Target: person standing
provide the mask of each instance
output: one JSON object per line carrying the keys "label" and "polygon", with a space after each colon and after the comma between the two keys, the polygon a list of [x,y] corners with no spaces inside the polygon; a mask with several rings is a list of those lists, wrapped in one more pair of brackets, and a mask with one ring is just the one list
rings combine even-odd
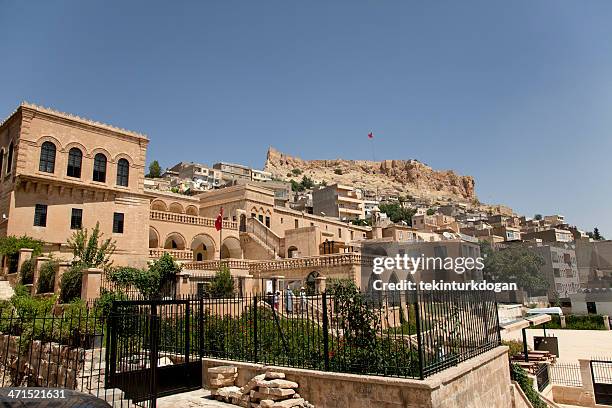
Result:
{"label": "person standing", "polygon": [[293,313],[293,305],[294,295],[292,291],[288,286],[285,291],[285,305],[286,313],[289,314]]}

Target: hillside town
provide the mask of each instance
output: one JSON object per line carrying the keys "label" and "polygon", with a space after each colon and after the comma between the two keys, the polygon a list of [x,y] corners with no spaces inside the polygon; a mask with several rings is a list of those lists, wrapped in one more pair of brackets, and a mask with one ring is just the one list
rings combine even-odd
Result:
{"label": "hillside town", "polygon": [[[191,392],[205,392],[222,407],[236,405],[247,407],[376,406],[377,393],[357,404],[352,391],[341,394],[342,402],[328,398],[329,387],[347,380],[357,390],[365,384],[384,391],[387,378],[378,383],[365,373],[403,378],[394,389],[415,403],[400,406],[466,406],[527,407],[553,400],[577,402],[586,391],[588,402],[606,400],[605,380],[587,380],[587,369],[598,361],[584,359],[592,346],[551,341],[576,335],[570,328],[588,329],[593,339],[609,334],[612,309],[612,243],[596,228],[586,233],[559,214],[520,215],[507,206],[480,203],[475,195],[473,178],[434,170],[414,160],[360,163],[376,180],[374,189],[361,188],[346,177],[360,177],[349,160],[313,164],[284,155],[271,147],[263,170],[223,161],[211,164],[180,162],[163,170],[155,159],[147,163],[148,136],[29,103],[22,103],[0,126],[0,250],[2,254],[1,296],[11,314],[0,313],[0,345],[11,343],[4,359],[19,359],[25,325],[14,331],[12,320],[15,313],[28,316],[22,305],[37,304],[43,320],[79,307],[78,341],[71,337],[33,337],[27,352],[38,356],[33,363],[2,366],[11,372],[9,386],[25,379],[33,384],[75,389],[123,407]],[[377,280],[387,285],[403,282],[479,282],[516,283],[511,291],[378,291]],[[479,259],[482,263],[462,264],[461,273],[441,265],[417,264],[412,271],[392,268],[375,274],[371,268],[376,257],[409,256],[448,260],[457,265],[460,258]],[[83,353],[78,368],[67,368],[73,360],[53,364],[66,370],[64,379],[39,372],[53,363],[41,347],[50,338],[60,347]],[[464,405],[456,405],[460,394],[446,394],[438,380],[464,385],[475,392]],[[150,369],[171,371],[177,378],[147,385],[133,379]],[[553,376],[567,374],[556,359],[568,359],[574,381],[554,383]],[[396,186],[398,176],[419,179],[418,189]],[[320,382],[305,369],[324,371],[334,381]],[[83,328],[80,318],[89,313],[92,304],[92,331]],[[415,384],[409,381],[425,381],[427,392],[414,395]],[[148,340],[155,333],[163,342],[148,348]],[[106,346],[94,344],[101,332],[108,336]],[[559,329],[547,338],[546,324]],[[254,371],[241,360],[262,365]],[[154,325],[161,318],[167,334]],[[385,189],[385,176],[395,180]],[[541,341],[556,347],[537,348]],[[320,174],[319,166],[335,169]]]}

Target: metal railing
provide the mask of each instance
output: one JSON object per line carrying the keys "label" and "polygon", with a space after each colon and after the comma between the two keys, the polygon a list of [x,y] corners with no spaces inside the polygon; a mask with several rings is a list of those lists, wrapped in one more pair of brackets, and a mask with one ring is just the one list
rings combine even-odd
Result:
{"label": "metal railing", "polygon": [[580,368],[580,364],[564,363],[556,363],[550,365],[549,370],[550,378],[550,382],[553,384],[576,387],[582,387],[582,380]]}
{"label": "metal railing", "polygon": [[550,382],[549,371],[549,363],[541,363],[538,367],[535,373],[537,383],[538,391],[542,392],[548,386]]}
{"label": "metal railing", "polygon": [[310,296],[290,295],[286,293],[279,295],[248,296],[219,299],[202,299],[204,311],[202,356],[283,366],[349,373],[411,378],[425,378],[496,347],[500,344],[494,296],[485,292],[421,293],[402,293],[398,301],[397,293],[376,296],[361,294],[351,301],[328,294]]}

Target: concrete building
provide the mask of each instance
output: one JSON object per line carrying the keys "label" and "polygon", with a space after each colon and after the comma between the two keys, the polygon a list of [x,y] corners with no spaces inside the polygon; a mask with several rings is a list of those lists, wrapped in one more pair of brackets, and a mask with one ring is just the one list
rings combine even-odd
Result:
{"label": "concrete building", "polygon": [[251,169],[247,166],[242,165],[223,162],[213,164],[213,168],[221,171],[223,180],[227,181],[236,180],[234,179],[251,180],[252,178],[251,173]]}
{"label": "concrete building", "polygon": [[312,193],[313,205],[313,214],[319,215],[324,214],[325,216],[338,218],[342,220],[352,220],[365,218],[365,214],[363,200],[359,192],[352,187],[338,184],[334,184],[318,189],[314,189]]}
{"label": "concrete building", "polygon": [[575,249],[574,245],[568,244],[544,245],[546,244],[537,243],[530,247],[543,258],[545,263],[540,272],[545,276],[549,283],[549,289],[548,293],[549,299],[553,299],[558,296],[560,298],[567,298],[571,295],[579,292],[580,288],[580,279],[578,269]]}
{"label": "concrete building", "polygon": [[251,180],[257,182],[263,182],[272,181],[272,173],[261,170],[253,169],[251,169]]}
{"label": "concrete building", "polygon": [[222,182],[222,171],[212,168],[202,164],[191,162],[181,162],[168,169],[168,172],[172,172],[174,174],[180,179],[187,179],[193,182],[194,187],[199,191],[204,191],[220,187]]}
{"label": "concrete building", "polygon": [[545,242],[551,242],[568,243],[573,241],[573,236],[572,232],[564,229],[552,228],[548,229],[534,232],[530,232],[521,234],[522,240],[530,240],[539,239]]}

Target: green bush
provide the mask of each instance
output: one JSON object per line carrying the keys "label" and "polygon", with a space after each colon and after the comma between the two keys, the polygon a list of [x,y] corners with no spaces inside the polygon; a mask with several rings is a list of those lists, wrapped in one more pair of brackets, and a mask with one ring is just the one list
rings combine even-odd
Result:
{"label": "green bush", "polygon": [[529,378],[525,370],[521,367],[515,364],[510,364],[511,379],[517,382],[534,408],[548,408],[547,404],[541,400],[540,396],[534,388],[533,384],[533,380]]}
{"label": "green bush", "polygon": [[[605,328],[603,316],[599,315],[565,315],[566,325],[565,329],[580,330],[605,330]],[[551,322],[546,323],[546,328],[557,329],[561,329],[560,317],[556,315],[551,315]]]}
{"label": "green bush", "polygon": [[33,283],[34,271],[34,267],[35,261],[32,259],[28,259],[23,262],[21,267],[20,274],[20,282],[23,284],[31,284]]}
{"label": "green bush", "polygon": [[[523,343],[521,341],[513,340],[504,340],[503,339],[502,344],[509,347],[509,356],[510,358],[516,355],[523,353],[524,349],[523,347]],[[532,348],[528,347],[528,351]]]}
{"label": "green bush", "polygon": [[60,303],[68,303],[76,299],[80,299],[81,295],[82,279],[82,272],[83,268],[78,265],[73,265],[62,275],[60,283]]}
{"label": "green bush", "polygon": [[55,261],[51,260],[42,264],[39,273],[37,288],[37,293],[48,293],[54,291],[55,275],[59,264]]}
{"label": "green bush", "polygon": [[231,272],[227,266],[222,266],[220,270],[216,272],[215,276],[212,281],[210,285],[209,292],[210,296],[214,298],[230,298],[234,296],[234,284],[233,279],[231,276]]}

